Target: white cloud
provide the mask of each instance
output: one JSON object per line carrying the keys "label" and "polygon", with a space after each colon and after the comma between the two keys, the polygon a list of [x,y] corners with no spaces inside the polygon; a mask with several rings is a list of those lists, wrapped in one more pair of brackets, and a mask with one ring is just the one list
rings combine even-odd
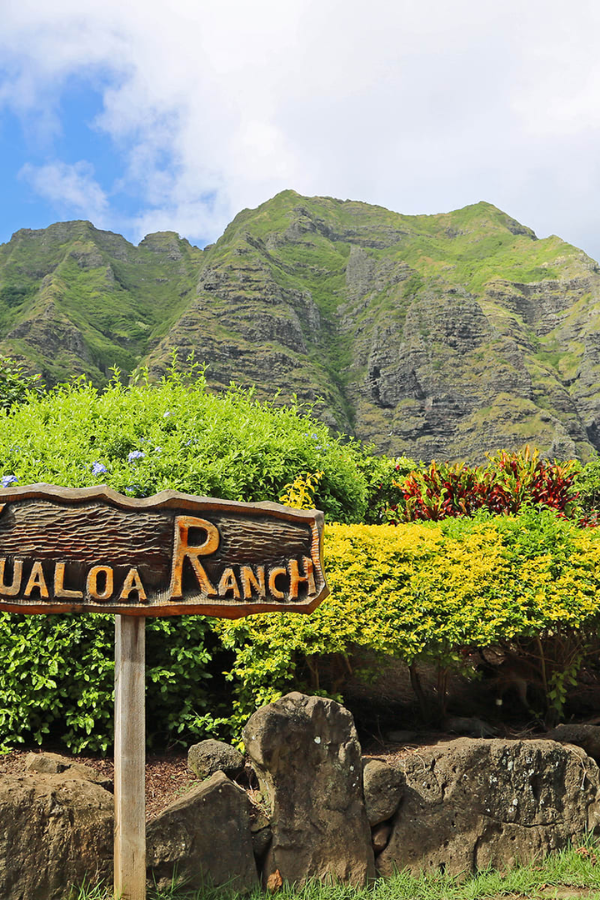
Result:
{"label": "white cloud", "polygon": [[103,225],[108,206],[108,200],[106,194],[95,180],[93,168],[88,162],[81,161],[72,165],[56,162],[37,167],[26,163],[19,172],[19,176],[28,182],[37,194],[52,204],[65,216],[74,215],[92,220],[97,225]]}
{"label": "white cloud", "polygon": [[[600,56],[600,12],[590,0],[575,0],[568,9],[556,0],[486,4],[476,0],[393,0],[295,0],[294,4],[273,0],[175,0],[86,0],[6,0],[0,44],[6,76],[0,99],[22,115],[38,116],[49,136],[61,127],[57,98],[71,79],[94,78],[104,93],[104,108],[95,125],[111,137],[124,166],[116,186],[96,185],[96,206],[110,227],[142,233],[144,229],[173,228],[193,239],[214,239],[237,210],[259,204],[280,189],[361,199],[410,213],[443,211],[486,198],[544,234],[556,232],[600,256],[600,215],[595,197],[600,188]],[[125,222],[111,203],[118,189],[141,195],[140,212]],[[91,173],[79,169],[79,177],[92,187]]]}

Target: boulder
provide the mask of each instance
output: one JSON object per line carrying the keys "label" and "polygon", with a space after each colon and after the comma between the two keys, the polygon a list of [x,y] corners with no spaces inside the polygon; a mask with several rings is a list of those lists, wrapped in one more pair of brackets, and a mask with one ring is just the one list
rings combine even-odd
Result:
{"label": "boulder", "polygon": [[588,724],[563,724],[557,726],[545,735],[544,738],[564,743],[574,744],[581,747],[584,751],[598,763],[600,763],[600,727]]}
{"label": "boulder", "polygon": [[390,824],[383,822],[376,826],[372,830],[372,843],[375,854],[378,854],[384,850],[388,843],[392,828]]}
{"label": "boulder", "polygon": [[404,785],[404,778],[401,770],[378,759],[369,759],[364,762],[363,775],[363,782],[365,803],[368,820],[371,828],[392,817],[399,805]]}
{"label": "boulder", "polygon": [[336,702],[318,697],[310,697],[294,692],[259,710],[250,718],[244,730],[244,742],[270,812],[272,839],[264,864],[263,877],[265,882],[278,871],[285,882],[302,882],[310,877],[338,880],[360,886],[374,875],[371,835],[363,798],[361,750],[351,714]]}
{"label": "boulder", "polygon": [[271,824],[270,820],[263,811],[259,811],[251,820],[251,829],[254,857],[260,863],[264,857],[270,845],[272,838]]}
{"label": "boulder", "polygon": [[40,774],[58,774],[63,772],[73,766],[73,761],[61,755],[54,753],[34,753],[32,752],[27,754],[25,761],[25,771]]}
{"label": "boulder", "polygon": [[113,845],[113,796],[93,781],[73,778],[68,771],[52,775],[10,775],[0,778],[0,897],[4,900],[64,900],[70,887],[101,880],[111,881],[112,875]]}
{"label": "boulder", "polygon": [[91,767],[74,761],[66,757],[53,753],[28,753],[25,759],[25,771],[34,774],[44,774],[49,775],[67,773],[69,778],[90,781],[98,784],[109,791],[113,792],[113,783],[110,778],[99,773]]}
{"label": "boulder", "polygon": [[234,778],[244,769],[244,757],[237,749],[226,743],[212,739],[208,739],[198,743],[189,748],[188,755],[188,768],[200,778],[210,777],[218,771],[222,771],[230,778]]}
{"label": "boulder", "polygon": [[422,870],[440,870],[453,875],[463,874],[490,866],[503,870],[518,862],[528,862],[567,845],[570,840],[594,829],[600,821],[600,771],[596,763],[578,748],[564,746],[549,740],[514,741],[460,738],[403,758],[404,791],[387,846],[376,859],[380,875],[391,875],[397,869],[407,867],[416,873]]}
{"label": "boulder", "polygon": [[254,858],[250,824],[250,802],[242,789],[231,781],[223,772],[217,772],[207,780],[170,805],[147,826],[147,862],[149,879],[163,889],[168,888],[174,879],[181,878],[187,890],[198,890],[210,883],[216,887],[226,884],[236,892],[248,892],[259,886]]}

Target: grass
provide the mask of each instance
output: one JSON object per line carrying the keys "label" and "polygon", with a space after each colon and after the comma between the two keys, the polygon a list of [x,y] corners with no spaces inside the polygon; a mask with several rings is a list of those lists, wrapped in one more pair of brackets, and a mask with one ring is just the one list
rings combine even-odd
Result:
{"label": "grass", "polygon": [[[551,900],[557,898],[580,897],[586,900],[600,900],[600,847],[597,841],[588,838],[580,846],[551,854],[543,862],[517,867],[504,875],[495,871],[485,871],[464,880],[446,875],[426,873],[417,878],[405,870],[388,879],[378,879],[367,888],[357,889],[337,884],[323,884],[313,880],[301,887],[286,885],[278,892],[278,900],[502,900],[526,900]],[[186,891],[174,886],[166,891],[149,891],[148,900],[221,900],[235,896],[226,886],[220,889],[207,887],[197,891]],[[101,887],[92,889],[83,888],[69,900],[112,900],[112,892]],[[249,895],[249,900],[263,900],[267,896],[261,890]]]}

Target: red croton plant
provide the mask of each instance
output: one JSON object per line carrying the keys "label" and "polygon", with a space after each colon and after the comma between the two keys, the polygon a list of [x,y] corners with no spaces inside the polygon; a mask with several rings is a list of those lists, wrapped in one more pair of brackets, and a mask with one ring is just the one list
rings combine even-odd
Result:
{"label": "red croton plant", "polygon": [[[388,520],[393,523],[426,520],[435,521],[450,517],[472,516],[477,510],[484,509],[494,514],[517,514],[524,504],[551,508],[564,518],[578,515],[574,485],[578,464],[574,461],[559,462],[542,459],[538,451],[527,446],[522,451],[510,452],[503,450],[490,457],[487,466],[468,466],[464,464],[437,464],[434,460],[427,469],[410,473],[404,480],[393,482],[399,493],[397,502],[389,507]],[[579,524],[591,526],[597,522],[588,517]]]}

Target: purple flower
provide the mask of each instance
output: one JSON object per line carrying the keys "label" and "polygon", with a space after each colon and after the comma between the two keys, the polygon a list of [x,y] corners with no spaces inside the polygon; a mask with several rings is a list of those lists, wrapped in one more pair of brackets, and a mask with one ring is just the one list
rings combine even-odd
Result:
{"label": "purple flower", "polygon": [[106,466],[99,462],[95,462],[92,467],[92,474],[95,476],[106,473],[108,471]]}
{"label": "purple flower", "polygon": [[172,415],[172,412],[169,410],[168,410],[164,412],[163,417],[166,418]]}
{"label": "purple flower", "polygon": [[128,456],[128,460],[130,463],[145,457],[145,453],[143,451],[135,450],[130,452]]}
{"label": "purple flower", "polygon": [[9,475],[2,476],[2,487],[6,488],[7,487],[18,482],[18,477],[13,474]]}
{"label": "purple flower", "polygon": [[158,446],[157,446],[154,448],[155,452],[159,453],[162,452],[162,447]]}

